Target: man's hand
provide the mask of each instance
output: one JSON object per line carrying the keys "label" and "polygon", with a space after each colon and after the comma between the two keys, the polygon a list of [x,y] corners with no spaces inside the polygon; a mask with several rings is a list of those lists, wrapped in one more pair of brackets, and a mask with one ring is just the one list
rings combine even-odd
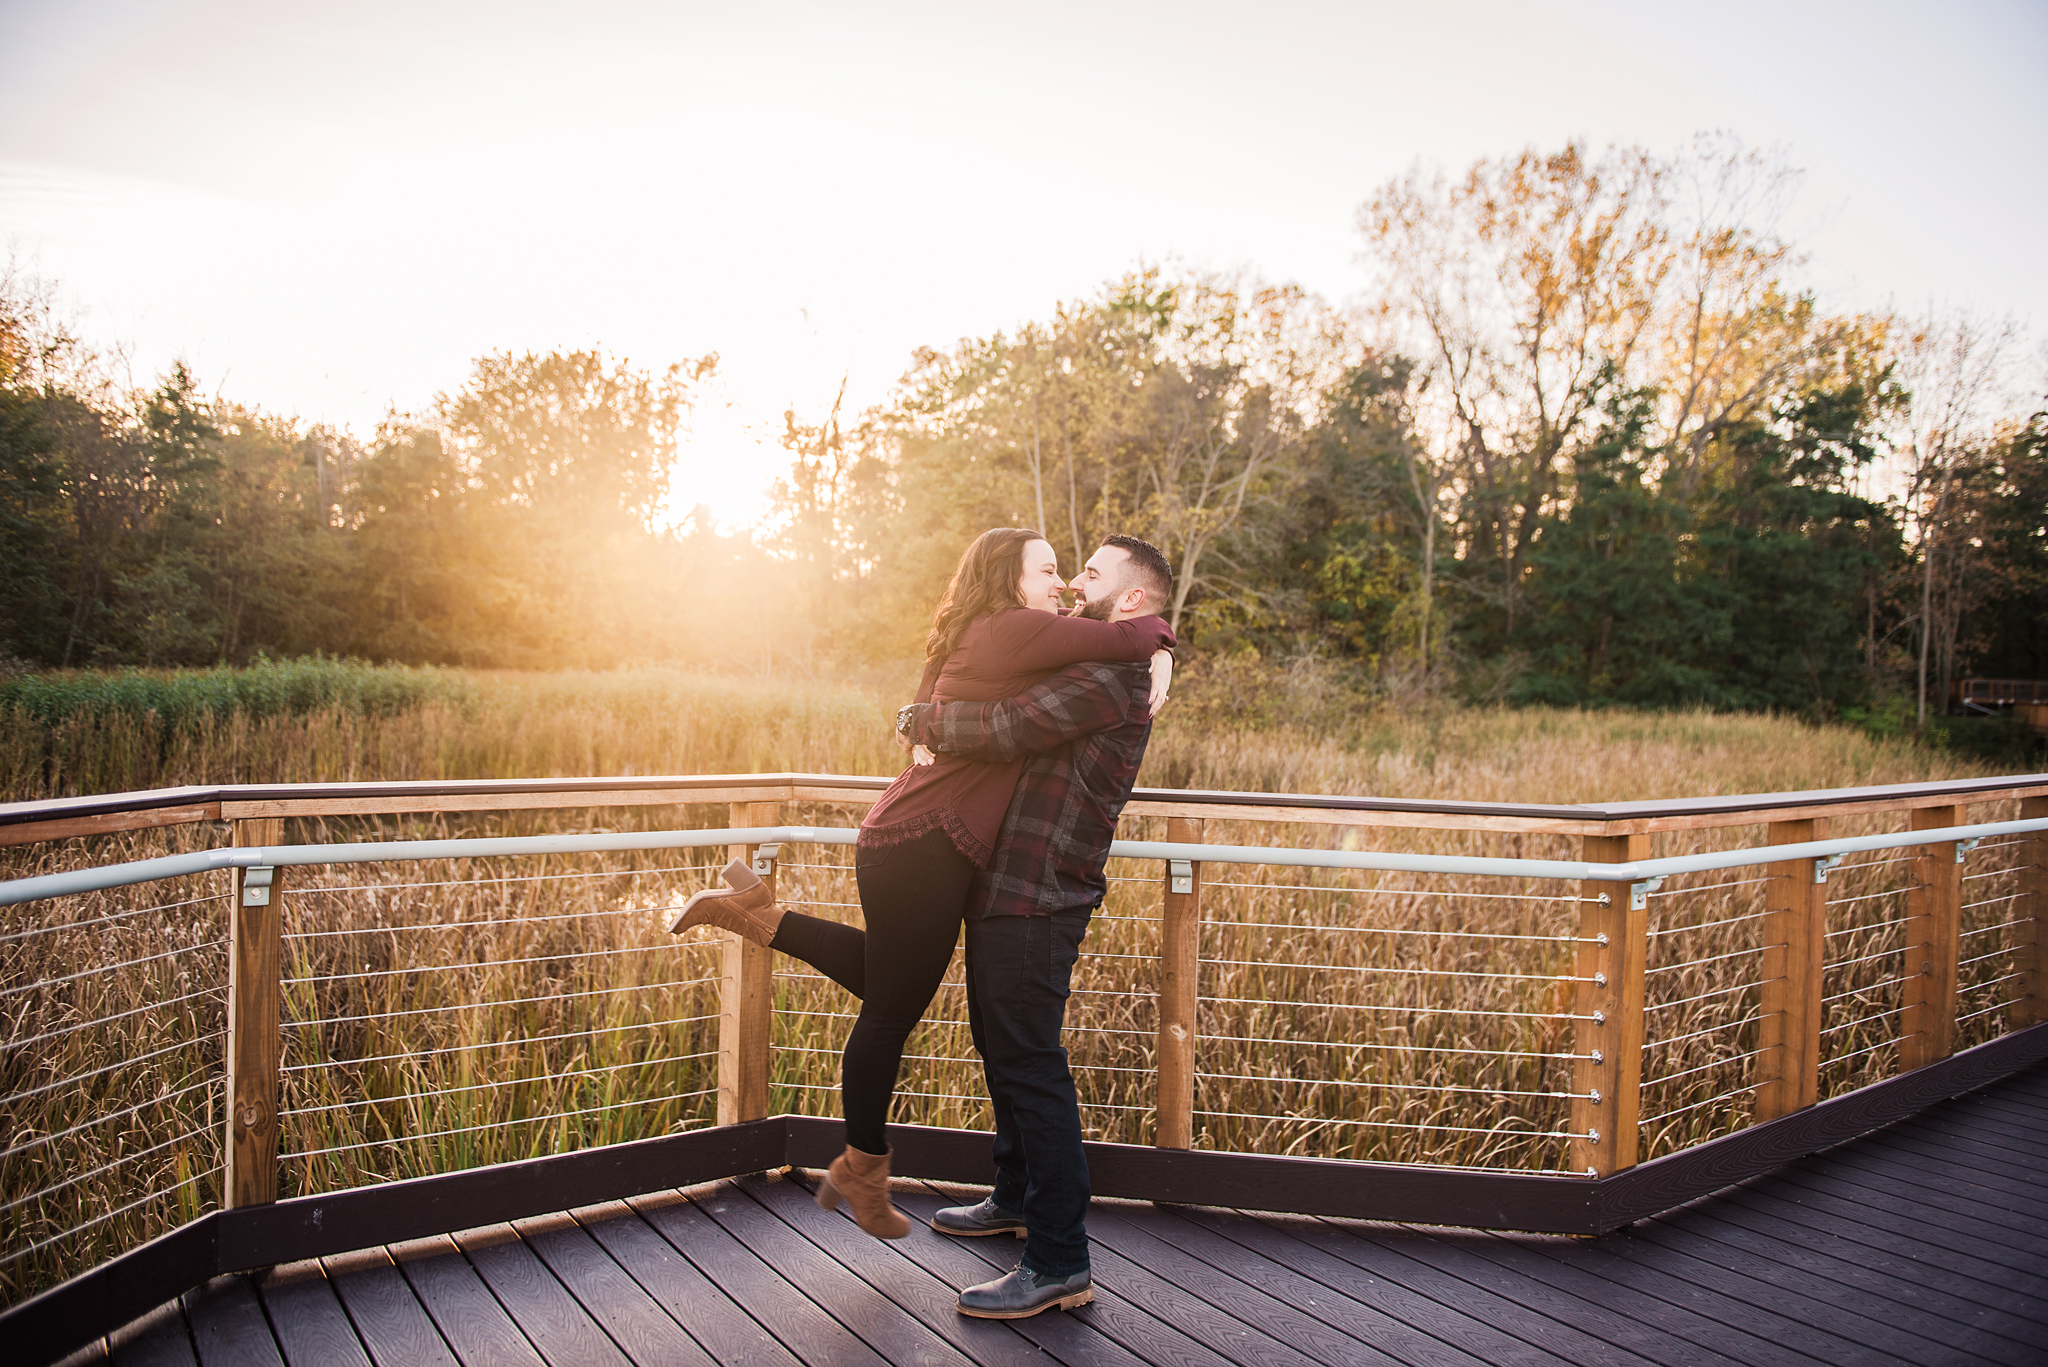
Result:
{"label": "man's hand", "polygon": [[1162,648],[1154,653],[1150,660],[1151,682],[1148,703],[1148,718],[1155,716],[1168,697],[1174,664],[1173,652]]}

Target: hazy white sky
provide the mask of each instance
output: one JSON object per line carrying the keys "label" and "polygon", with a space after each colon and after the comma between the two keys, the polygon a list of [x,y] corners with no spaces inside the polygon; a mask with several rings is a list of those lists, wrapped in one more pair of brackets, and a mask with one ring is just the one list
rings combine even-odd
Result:
{"label": "hazy white sky", "polygon": [[1577,136],[1671,148],[1703,128],[1782,148],[1809,172],[1796,226],[1813,252],[1813,278],[1833,307],[1956,305],[2048,321],[2040,226],[2048,217],[2048,5],[2034,3],[1587,3],[1147,2],[735,4],[417,0],[313,6],[232,0],[0,0],[0,243],[62,287],[95,341],[129,346],[142,380],[181,355],[223,396],[369,433],[388,408],[416,408],[461,383],[477,353],[599,344],[649,367],[718,350],[723,377],[696,418],[678,493],[742,522],[757,513],[784,407],[815,420],[845,375],[855,409],[882,397],[913,349],[1015,324],[1146,261],[1249,268],[1344,299],[1359,288],[1354,211],[1373,188],[1417,160],[1449,166]]}

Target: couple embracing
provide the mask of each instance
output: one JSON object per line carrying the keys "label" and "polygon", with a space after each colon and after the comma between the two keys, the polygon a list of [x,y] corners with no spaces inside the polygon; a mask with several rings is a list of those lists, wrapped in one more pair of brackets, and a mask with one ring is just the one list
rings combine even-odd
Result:
{"label": "couple embracing", "polygon": [[[905,1043],[939,986],[964,922],[969,1021],[994,1111],[996,1184],[988,1200],[937,1212],[931,1227],[958,1236],[1018,1233],[1026,1240],[1020,1265],[1006,1276],[960,1293],[960,1312],[984,1318],[1019,1318],[1093,1300],[1085,1222],[1090,1191],[1075,1086],[1060,1039],[1072,970],[1092,913],[1104,897],[1107,852],[1171,677],[1173,634],[1160,614],[1171,597],[1171,566],[1154,546],[1132,537],[1109,537],[1069,586],[1060,579],[1054,549],[1035,531],[999,528],[980,535],[964,554],[934,616],[918,698],[898,713],[897,737],[914,761],[866,815],[857,839],[855,867],[865,929],[781,909],[740,861],[725,870],[730,887],[697,894],[671,929],[715,924],[808,963],[862,1001],[843,1054],[842,1095],[847,1144],[817,1193],[828,1209],[845,1202],[868,1234],[900,1239],[911,1227],[888,1199],[889,1155],[885,1127]],[[1060,614],[1060,596],[1070,586],[1080,597],[1072,615]]]}

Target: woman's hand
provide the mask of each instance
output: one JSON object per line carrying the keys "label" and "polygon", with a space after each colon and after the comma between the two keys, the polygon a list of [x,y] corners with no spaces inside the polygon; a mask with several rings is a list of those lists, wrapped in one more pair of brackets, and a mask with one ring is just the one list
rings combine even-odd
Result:
{"label": "woman's hand", "polygon": [[1163,648],[1154,652],[1150,660],[1151,682],[1148,704],[1148,718],[1155,716],[1168,697],[1174,666],[1174,658],[1171,651]]}
{"label": "woman's hand", "polygon": [[934,753],[923,744],[917,744],[912,749],[912,763],[916,766],[929,766],[935,763],[936,757]]}

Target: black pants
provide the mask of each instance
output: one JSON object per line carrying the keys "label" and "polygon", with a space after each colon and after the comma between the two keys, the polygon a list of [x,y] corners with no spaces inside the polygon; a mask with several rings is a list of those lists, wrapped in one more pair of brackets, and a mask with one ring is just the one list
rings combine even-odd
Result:
{"label": "black pants", "polygon": [[1085,1222],[1091,1191],[1074,1081],[1061,1037],[1072,972],[1092,915],[1085,910],[1054,915],[995,915],[967,922],[966,965],[972,1038],[982,1059],[995,1119],[995,1204],[1023,1215],[1027,1231],[1022,1263],[1032,1272],[1065,1278],[1090,1269]]}
{"label": "black pants", "polygon": [[887,1152],[885,1129],[905,1042],[921,1020],[951,960],[976,868],[937,830],[905,844],[877,848],[857,847],[855,867],[866,931],[794,912],[786,912],[771,947],[809,963],[862,1000],[861,1010],[844,1049],[842,1069],[842,1100],[848,1144],[867,1153]]}

